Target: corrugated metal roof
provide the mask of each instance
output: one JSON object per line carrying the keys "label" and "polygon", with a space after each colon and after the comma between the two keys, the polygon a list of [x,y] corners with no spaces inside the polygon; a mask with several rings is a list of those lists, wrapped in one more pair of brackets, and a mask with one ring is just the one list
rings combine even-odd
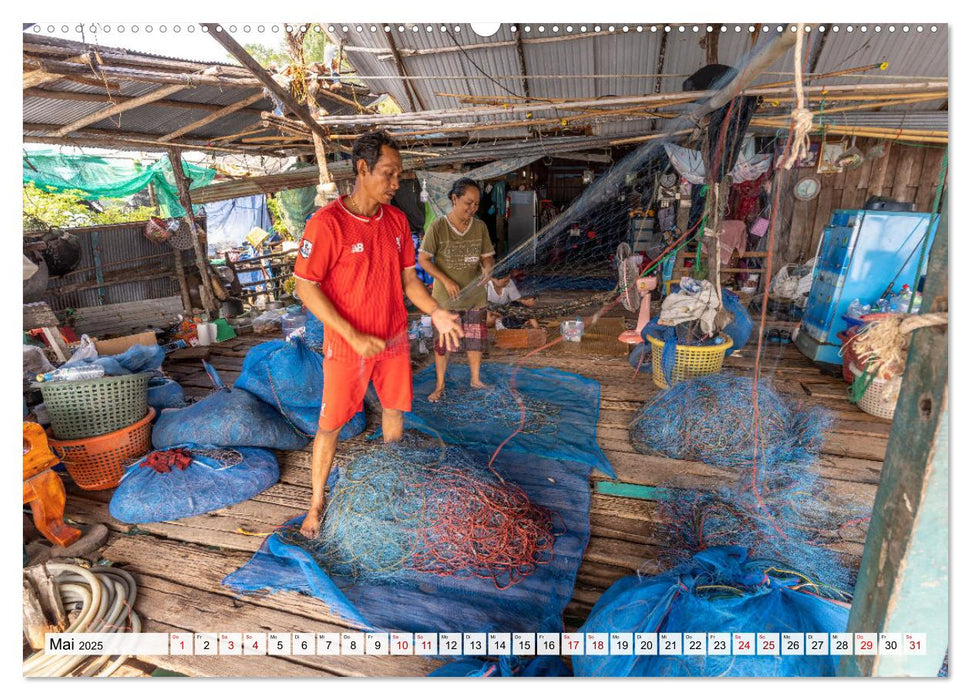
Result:
{"label": "corrugated metal roof", "polygon": [[[229,106],[262,89],[255,83],[253,87],[201,85],[180,90],[168,96],[165,100],[130,109],[88,125],[84,129],[129,132],[150,137],[168,134],[197,121],[213,111],[212,107]],[[98,101],[50,98],[31,90],[23,98],[23,123],[33,125],[66,126],[103,109],[110,104],[108,99]],[[272,111],[276,104],[266,96],[248,107],[221,118],[181,137],[190,141],[202,141],[250,130],[259,125],[259,111]],[[133,98],[151,93],[165,86],[160,83],[112,79],[107,91],[112,96]],[[39,89],[48,92],[69,92],[87,95],[104,95],[107,87],[65,79],[42,84]],[[356,113],[353,107],[329,98],[329,91],[323,89],[317,99],[332,116]],[[146,58],[168,58],[149,54],[118,49],[130,56]],[[48,135],[44,130],[24,128],[24,137]],[[191,102],[204,106],[197,109],[192,107]],[[175,102],[187,103],[173,106]],[[25,37],[25,41],[35,37]]]}
{"label": "corrugated metal roof", "polygon": [[[706,64],[705,25],[639,25],[629,25],[626,33],[621,25],[574,25],[570,34],[562,24],[555,34],[548,22],[542,34],[534,24],[528,34],[523,25],[504,24],[494,36],[478,37],[468,25],[460,25],[454,41],[435,24],[431,32],[425,31],[426,25],[393,25],[392,32],[403,62],[428,110],[468,107],[456,98],[435,93],[456,93],[480,96],[524,93],[515,39],[521,36],[531,98],[554,99],[594,98],[611,95],[653,94],[662,38],[666,34],[661,93],[681,91],[683,79]],[[881,25],[879,33],[873,25],[839,25],[827,32],[820,31],[820,25],[809,25],[806,42],[810,53],[822,41],[815,73],[888,62],[888,70],[828,79],[826,85],[876,83],[898,79],[902,82],[913,76],[942,77],[948,76],[948,27],[942,24],[934,33],[927,24],[919,33],[913,24],[907,33],[898,25]],[[405,110],[409,110],[409,102],[381,24],[375,32],[346,25],[334,27],[331,36],[345,44],[347,59],[371,91],[390,93]],[[737,66],[754,47],[748,24],[731,25],[718,36],[718,62]],[[781,81],[793,73],[793,51],[788,51],[757,82],[764,83]],[[603,126],[610,133],[643,131],[643,120]],[[774,23],[756,34],[760,46],[777,33]],[[895,111],[928,111],[928,103],[895,107]],[[413,53],[430,49],[448,49],[439,54]],[[456,41],[466,48],[465,52],[454,49]],[[488,116],[487,121],[513,118]]]}

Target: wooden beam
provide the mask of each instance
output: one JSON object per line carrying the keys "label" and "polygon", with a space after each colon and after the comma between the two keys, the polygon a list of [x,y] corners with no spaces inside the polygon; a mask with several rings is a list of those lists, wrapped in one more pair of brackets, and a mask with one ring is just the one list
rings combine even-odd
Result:
{"label": "wooden beam", "polygon": [[[284,157],[286,154],[274,149],[226,145],[222,146],[210,146],[205,142],[181,140],[177,142],[159,143],[157,135],[126,132],[118,134],[106,130],[83,129],[64,137],[57,137],[45,133],[41,135],[24,133],[22,138],[25,143],[33,143],[80,146],[164,151],[171,146],[178,146],[185,149],[227,153],[241,153],[273,155]],[[37,130],[35,125],[24,124],[25,131]]]}
{"label": "wooden beam", "polygon": [[23,88],[25,91],[45,83],[61,79],[60,75],[48,72],[42,69],[34,69],[23,73]]}
{"label": "wooden beam", "polygon": [[166,135],[159,137],[159,142],[167,142],[207,125],[228,115],[237,112],[262,99],[263,99],[263,92],[261,91],[251,95],[244,99],[220,109],[205,117]]}
{"label": "wooden beam", "polygon": [[812,48],[807,72],[811,74],[815,73],[819,61],[822,53],[823,48],[831,32],[831,25],[827,24],[819,35],[819,37]]}
{"label": "wooden beam", "polygon": [[[949,609],[949,560],[948,423],[949,419],[947,326],[935,326],[914,331],[867,537],[848,625],[848,632],[926,633],[926,647],[914,656],[908,644],[897,656],[887,655],[843,657],[840,667],[840,675],[867,676],[937,676],[948,647]],[[948,312],[948,209],[945,195],[940,223],[931,249],[923,295],[922,314]]]}
{"label": "wooden beam", "polygon": [[79,119],[59,129],[52,134],[56,137],[62,137],[79,129],[125,111],[139,107],[169,96],[184,89],[182,85],[170,85],[142,96],[111,105]]}
{"label": "wooden beam", "polygon": [[[44,99],[76,101],[83,102],[97,102],[104,103],[110,100],[117,103],[125,102],[134,98],[118,95],[110,96],[104,93],[87,93],[62,90],[50,90],[38,88],[30,88],[23,91],[24,97],[32,97]],[[224,108],[222,105],[178,100],[161,99],[153,102],[153,107],[158,107],[214,113]],[[262,110],[258,108],[246,108],[238,111],[259,115]]]}
{"label": "wooden beam", "polygon": [[190,183],[183,170],[180,150],[176,148],[169,148],[168,153],[178,191],[179,201],[185,211],[185,218],[188,223],[196,256],[196,264],[201,277],[200,290],[202,301],[206,311],[214,313],[217,309],[210,286],[208,254],[203,245],[199,230],[195,221],[190,193]]}
{"label": "wooden beam", "polygon": [[398,49],[393,36],[393,32],[386,32],[385,35],[392,53],[397,70],[403,80],[410,107],[412,112],[416,112],[420,108],[423,112],[426,108],[405,66],[401,55]]}
{"label": "wooden beam", "polygon": [[523,43],[521,33],[517,32],[516,37],[516,46],[520,70],[522,77],[522,87],[525,98],[531,98],[528,77],[528,72],[526,66]]}
{"label": "wooden beam", "polygon": [[[179,73],[126,68],[102,65],[98,66],[42,59],[29,59],[32,68],[39,69],[68,79],[97,78],[104,80],[109,78],[143,83],[176,84],[191,87],[202,85],[250,88],[261,86],[259,82],[251,78],[242,78],[217,74],[207,75],[200,73]],[[96,82],[95,85],[103,85],[103,82]]]}
{"label": "wooden beam", "polygon": [[207,28],[211,36],[244,66],[262,85],[279,98],[281,102],[314,132],[323,139],[327,139],[327,133],[312,117],[307,107],[298,103],[288,90],[276,82],[270,74],[233,38],[216,23],[201,23],[202,27]]}

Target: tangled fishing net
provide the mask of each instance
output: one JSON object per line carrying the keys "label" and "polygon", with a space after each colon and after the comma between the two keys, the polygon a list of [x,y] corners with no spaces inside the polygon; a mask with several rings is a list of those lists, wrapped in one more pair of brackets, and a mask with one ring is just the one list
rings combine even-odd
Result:
{"label": "tangled fishing net", "polygon": [[529,396],[521,392],[516,392],[508,386],[493,386],[486,389],[476,389],[469,387],[450,387],[442,399],[423,408],[429,419],[440,424],[456,423],[465,426],[486,422],[500,425],[511,430],[519,426],[522,418],[523,427],[518,433],[525,434],[550,435],[557,433],[561,407],[551,402]]}
{"label": "tangled fishing net", "polygon": [[832,421],[825,410],[818,407],[804,407],[782,397],[764,380],[760,380],[756,393],[751,378],[720,374],[715,374],[682,382],[659,394],[642,408],[630,425],[629,432],[632,445],[638,452],[729,467],[743,467],[752,464],[757,453],[760,466],[808,462],[821,447],[823,436]]}
{"label": "tangled fishing net", "polygon": [[361,455],[345,467],[331,492],[320,534],[310,541],[295,531],[281,533],[284,540],[307,550],[329,574],[360,580],[383,580],[399,578],[408,571],[455,577],[492,579],[500,590],[517,584],[539,567],[552,561],[555,538],[566,530],[554,512],[531,503],[523,490],[472,458],[465,450],[407,436],[400,442],[383,446]]}

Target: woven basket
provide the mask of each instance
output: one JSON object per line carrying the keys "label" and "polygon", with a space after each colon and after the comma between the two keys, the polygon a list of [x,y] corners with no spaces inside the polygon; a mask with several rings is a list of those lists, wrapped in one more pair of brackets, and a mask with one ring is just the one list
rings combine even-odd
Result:
{"label": "woven basket", "polygon": [[82,439],[106,434],[131,425],[143,418],[148,408],[147,395],[149,372],[131,375],[76,381],[48,382],[37,385],[40,389],[49,414],[54,437],[60,440]]}
{"label": "woven basket", "polygon": [[127,467],[151,451],[152,420],[156,417],[154,409],[150,408],[141,420],[119,430],[100,436],[78,440],[48,440],[51,447],[64,464],[69,474],[79,487],[86,490],[102,490],[116,487]]}
{"label": "woven basket", "polygon": [[[678,383],[687,379],[714,374],[721,371],[726,351],[732,347],[733,341],[730,337],[722,335],[718,344],[709,346],[695,346],[677,345],[675,362],[672,374],[672,383]],[[665,342],[648,334],[647,338],[652,348],[653,382],[660,388],[668,388],[665,378],[662,363],[662,358]]]}
{"label": "woven basket", "polygon": [[[871,415],[889,420],[893,419],[902,383],[902,376],[898,376],[888,380],[874,378],[864,394],[857,404],[860,409]],[[863,372],[855,364],[851,364],[850,369],[854,376],[860,376]]]}
{"label": "woven basket", "polygon": [[181,218],[178,229],[166,240],[173,247],[182,250],[188,250],[193,248],[193,241],[192,234],[190,230],[188,222]]}

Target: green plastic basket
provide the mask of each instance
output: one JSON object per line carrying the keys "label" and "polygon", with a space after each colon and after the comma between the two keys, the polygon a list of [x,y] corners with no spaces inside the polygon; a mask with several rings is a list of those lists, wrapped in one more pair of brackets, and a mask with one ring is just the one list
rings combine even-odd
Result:
{"label": "green plastic basket", "polygon": [[55,438],[61,440],[71,440],[93,437],[112,432],[136,423],[148,413],[147,395],[150,373],[135,374],[77,381],[48,382],[37,385],[40,389],[50,418],[52,432]]}

